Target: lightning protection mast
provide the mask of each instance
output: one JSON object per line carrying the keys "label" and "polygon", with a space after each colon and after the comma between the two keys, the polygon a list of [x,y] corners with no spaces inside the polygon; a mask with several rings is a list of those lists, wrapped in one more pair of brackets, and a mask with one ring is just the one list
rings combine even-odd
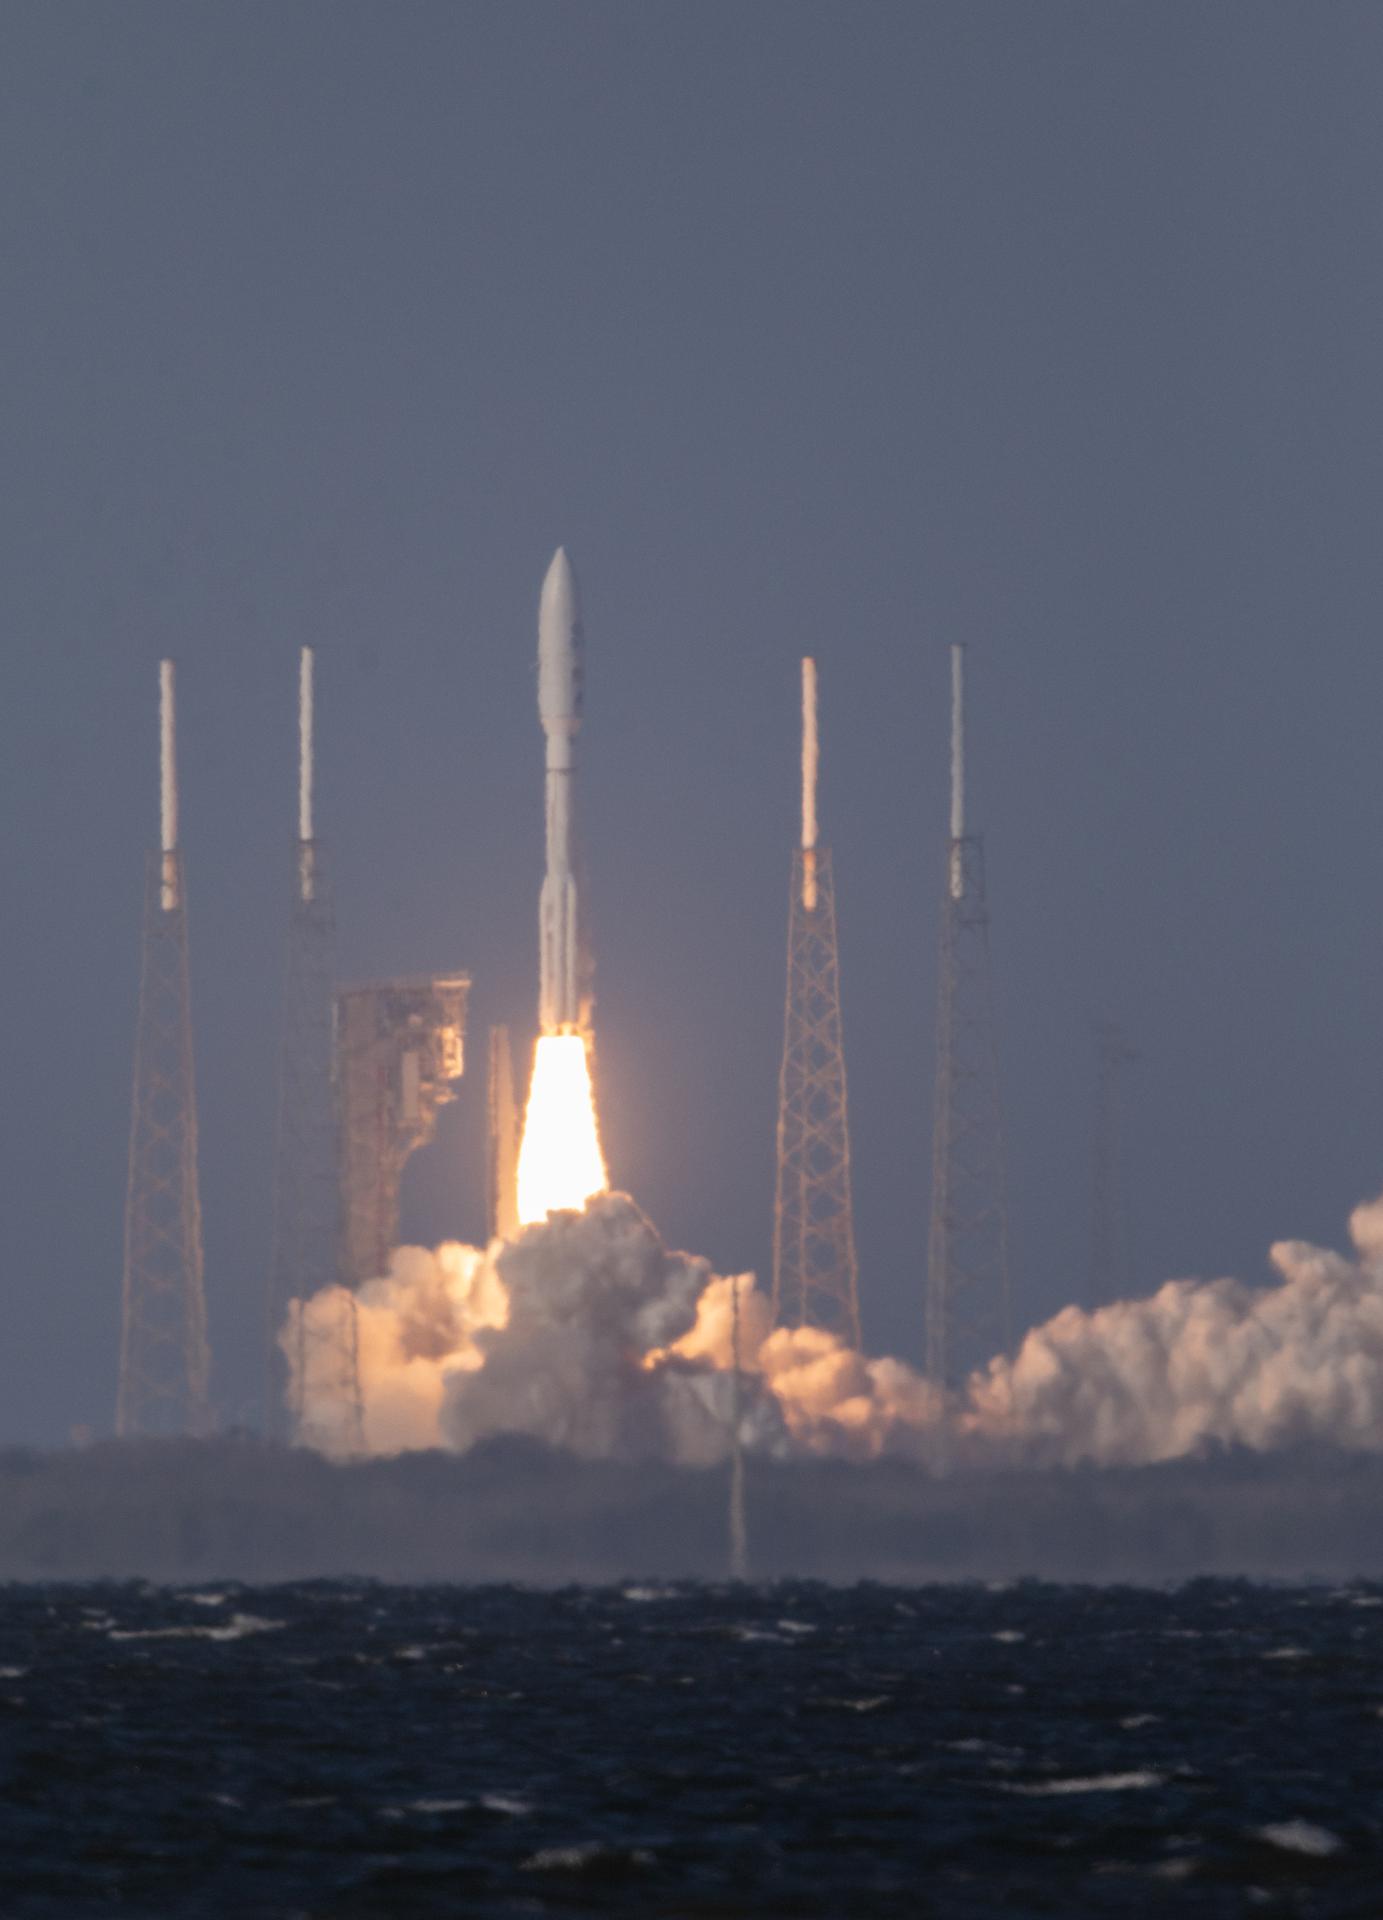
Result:
{"label": "lightning protection mast", "polygon": [[116,1425],[120,1436],[200,1434],[208,1429],[210,1360],[207,1336],[197,1152],[197,1124],[190,1008],[185,880],[179,843],[174,665],[165,659],[159,665],[161,845],[147,860],[126,1210],[121,1339]]}
{"label": "lightning protection mast", "polygon": [[[314,652],[304,646],[299,664],[299,785],[298,834],[294,850],[281,1059],[273,1254],[269,1284],[265,1405],[266,1427],[272,1438],[311,1445],[330,1438],[333,1451],[363,1451],[363,1419],[358,1360],[358,1314],[355,1294],[343,1284],[339,1099],[335,1059],[335,915],[327,856],[314,828]],[[330,1410],[330,1435],[315,1430],[310,1408],[317,1403]]]}
{"label": "lightning protection mast", "polygon": [[926,1291],[926,1369],[929,1380],[941,1387],[955,1386],[975,1364],[1010,1345],[1007,1206],[997,1056],[990,983],[989,923],[982,837],[967,828],[965,778],[964,648],[952,646],[951,818],[942,906],[936,1080],[934,1106],[932,1207]]}
{"label": "lightning protection mast", "polygon": [[793,856],[790,891],[784,1049],[780,1077],[773,1252],[772,1306],[776,1325],[823,1327],[859,1347],[858,1267],[853,1229],[850,1156],[833,875],[830,849],[818,845],[816,800],[818,768],[816,663],[808,657],[802,661],[802,835]]}

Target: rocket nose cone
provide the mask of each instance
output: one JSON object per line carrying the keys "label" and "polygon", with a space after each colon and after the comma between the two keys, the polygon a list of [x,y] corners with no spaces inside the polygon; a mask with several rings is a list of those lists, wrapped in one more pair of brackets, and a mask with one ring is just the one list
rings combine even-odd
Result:
{"label": "rocket nose cone", "polygon": [[579,607],[576,577],[570,560],[564,547],[558,547],[544,578],[540,603],[540,626],[543,632],[571,629],[579,620]]}
{"label": "rocket nose cone", "polygon": [[576,577],[565,549],[559,547],[549,566],[541,592],[539,616],[539,706],[545,727],[562,721],[567,731],[573,731],[580,718],[583,700],[583,640]]}

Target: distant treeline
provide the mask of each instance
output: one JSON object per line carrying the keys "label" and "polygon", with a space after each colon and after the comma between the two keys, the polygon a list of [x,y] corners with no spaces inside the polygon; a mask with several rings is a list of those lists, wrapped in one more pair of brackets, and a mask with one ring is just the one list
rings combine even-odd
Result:
{"label": "distant treeline", "polygon": [[[205,1441],[111,1442],[55,1453],[0,1452],[0,1578],[24,1581],[128,1576],[176,1582],[227,1577],[258,1581],[357,1575],[404,1581],[600,1582],[632,1577],[723,1579],[729,1562],[726,1472],[587,1462],[526,1441],[493,1441],[462,1456],[431,1452],[337,1466],[314,1454],[232,1437]],[[912,1582],[974,1578],[1164,1581],[1211,1573],[1261,1577],[1383,1575],[1383,1461],[1369,1455],[1316,1453],[1232,1455],[1145,1468],[935,1476],[905,1463],[748,1465],[750,1576]]]}

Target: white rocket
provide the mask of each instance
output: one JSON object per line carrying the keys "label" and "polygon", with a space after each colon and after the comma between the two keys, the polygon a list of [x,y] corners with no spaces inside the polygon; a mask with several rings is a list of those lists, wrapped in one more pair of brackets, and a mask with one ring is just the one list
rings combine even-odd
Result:
{"label": "white rocket", "polygon": [[589,1032],[592,1011],[591,968],[582,924],[575,867],[574,801],[575,769],[574,741],[582,719],[584,680],[584,647],[576,579],[565,549],[557,549],[542,586],[539,615],[538,687],[540,716],[546,739],[546,869],[540,899],[540,1032]]}

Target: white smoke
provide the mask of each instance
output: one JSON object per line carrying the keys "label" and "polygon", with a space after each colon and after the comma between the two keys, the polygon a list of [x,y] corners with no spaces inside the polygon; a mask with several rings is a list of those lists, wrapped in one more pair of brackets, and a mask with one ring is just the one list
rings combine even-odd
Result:
{"label": "white smoke", "polygon": [[1235,1280],[1169,1282],[1149,1299],[1114,1304],[1089,1314],[1071,1306],[1028,1334],[1013,1361],[997,1359],[971,1381],[959,1424],[981,1451],[1003,1450],[1028,1463],[1136,1464],[1187,1456],[1219,1444],[1266,1451],[1313,1440],[1360,1451],[1383,1451],[1383,1200],[1357,1208],[1349,1225],[1357,1256],[1352,1259],[1299,1242],[1280,1242],[1270,1250],[1281,1284],[1252,1289]]}
{"label": "white smoke", "polygon": [[[359,1373],[369,1450],[385,1454],[440,1445],[439,1415],[449,1378],[484,1364],[476,1337],[482,1329],[502,1326],[508,1311],[506,1293],[487,1257],[476,1249],[450,1241],[433,1250],[404,1246],[394,1252],[389,1276],[368,1282],[355,1294]],[[349,1303],[341,1288],[328,1288],[302,1304],[301,1343],[294,1304],[280,1341],[294,1379],[302,1368],[303,1436],[323,1451],[336,1454],[348,1451],[352,1424],[341,1373],[342,1322]]]}
{"label": "white smoke", "polygon": [[[591,1458],[655,1458],[701,1465],[722,1458],[730,1446],[735,1376],[710,1357],[699,1337],[699,1306],[740,1291],[745,1319],[761,1341],[768,1317],[754,1295],[752,1275],[720,1281],[701,1258],[668,1251],[651,1225],[627,1195],[604,1195],[580,1213],[558,1213],[483,1251],[449,1242],[435,1250],[398,1248],[388,1273],[358,1291],[359,1371],[367,1448],[376,1453],[442,1446],[463,1452],[487,1436],[522,1433]],[[281,1342],[294,1374],[302,1366],[303,1435],[326,1452],[345,1452],[351,1427],[330,1339],[312,1340],[313,1331],[329,1332],[342,1308],[340,1290],[329,1288],[305,1304],[303,1359],[291,1320]],[[785,1454],[793,1444],[774,1400],[746,1376],[740,1377],[739,1410],[743,1443],[760,1451]]]}
{"label": "white smoke", "polygon": [[[653,1227],[626,1195],[605,1195],[593,1200],[583,1213],[557,1213],[507,1243],[495,1242],[487,1257],[509,1300],[507,1323],[475,1336],[484,1362],[478,1374],[454,1373],[448,1380],[438,1423],[444,1444],[463,1451],[485,1436],[503,1432],[528,1434],[588,1457],[665,1459],[694,1465],[721,1457],[728,1445],[733,1381],[704,1360],[683,1357],[675,1345],[696,1326],[699,1301],[716,1284],[706,1260],[666,1250]],[[751,1404],[747,1438],[771,1448],[778,1433],[771,1404]]]}
{"label": "white smoke", "polygon": [[[737,1408],[743,1445],[765,1455],[813,1454],[864,1460],[894,1453],[950,1464],[1136,1464],[1187,1456],[1221,1444],[1266,1450],[1309,1441],[1383,1452],[1383,1200],[1357,1210],[1351,1222],[1354,1259],[1293,1242],[1272,1248],[1280,1284],[1254,1289],[1233,1280],[1170,1282],[1152,1297],[1087,1312],[1070,1306],[1027,1335],[1015,1357],[994,1359],[958,1394],[943,1396],[903,1361],[868,1358],[818,1328],[775,1328],[752,1275],[715,1276],[704,1259],[669,1251],[630,1198],[612,1193],[488,1247],[399,1248],[388,1274],[358,1293],[360,1369],[367,1447],[378,1454],[439,1445],[463,1452],[493,1434],[525,1434],[587,1457],[710,1464],[727,1456]],[[305,1341],[304,1435],[327,1451],[342,1451],[348,1428],[339,1379],[313,1355],[331,1346]],[[342,1299],[332,1288],[305,1304],[305,1328],[328,1327]],[[737,1316],[740,1374],[731,1369]],[[283,1344],[296,1367],[292,1325]]]}

